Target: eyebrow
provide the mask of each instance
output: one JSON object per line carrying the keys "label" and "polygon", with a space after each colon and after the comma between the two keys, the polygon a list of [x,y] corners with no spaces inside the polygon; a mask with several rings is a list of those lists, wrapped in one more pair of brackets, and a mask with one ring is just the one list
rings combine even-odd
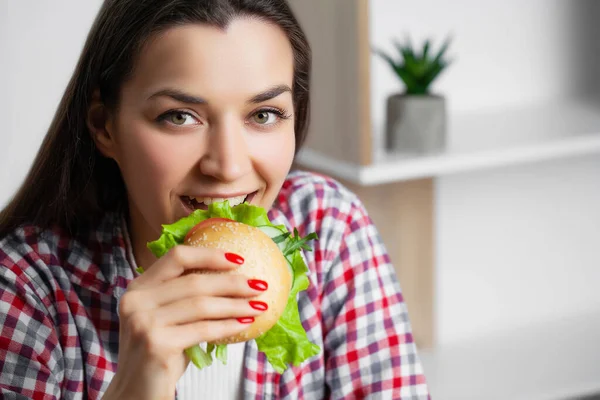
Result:
{"label": "eyebrow", "polygon": [[[207,104],[208,102],[203,98],[189,94],[177,89],[163,89],[151,95],[149,99],[162,96],[169,97],[177,101],[188,104]],[[272,99],[286,92],[292,92],[291,88],[286,84],[274,86],[252,97],[247,103],[252,104],[258,104]]]}
{"label": "eyebrow", "polygon": [[291,88],[287,85],[278,85],[270,88],[263,92],[256,95],[250,99],[248,103],[255,104],[261,103],[272,99],[284,93],[288,92],[292,92]]}
{"label": "eyebrow", "polygon": [[206,104],[207,102],[205,99],[192,95],[183,92],[179,90],[171,89],[165,89],[157,92],[150,96],[149,99],[162,96],[169,97],[175,100],[183,103],[192,104]]}

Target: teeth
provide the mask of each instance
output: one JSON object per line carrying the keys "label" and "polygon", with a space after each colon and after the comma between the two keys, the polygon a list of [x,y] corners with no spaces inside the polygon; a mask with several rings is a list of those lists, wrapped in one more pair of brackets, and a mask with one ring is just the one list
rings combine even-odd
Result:
{"label": "teeth", "polygon": [[190,196],[190,198],[195,200],[199,203],[204,203],[205,205],[209,205],[213,203],[216,203],[221,202],[228,199],[230,207],[231,206],[235,206],[241,204],[245,200],[247,196],[246,195],[242,195],[240,196],[229,198],[215,198],[205,197],[203,198]]}
{"label": "teeth", "polygon": [[240,196],[228,199],[229,201],[230,206],[235,206],[240,204],[243,203],[246,198],[246,195],[241,195],[243,196]]}

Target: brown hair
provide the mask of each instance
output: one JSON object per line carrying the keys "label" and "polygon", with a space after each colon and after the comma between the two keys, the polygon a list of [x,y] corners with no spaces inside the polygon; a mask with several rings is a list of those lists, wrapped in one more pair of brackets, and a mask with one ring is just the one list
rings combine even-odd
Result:
{"label": "brown hair", "polygon": [[174,26],[198,23],[207,24],[224,29],[233,18],[240,16],[258,18],[280,27],[288,37],[294,54],[293,96],[295,119],[296,152],[303,143],[308,128],[310,101],[309,95],[311,52],[306,37],[285,0],[169,0],[151,1],[129,0],[105,0],[91,29],[74,73],[68,85],[41,147],[24,182],[14,197],[0,214],[0,238],[25,222],[42,228],[57,225],[72,232],[98,220],[105,212],[116,210],[126,205],[126,190],[119,170],[115,162],[100,155],[88,130],[86,120],[93,92],[99,90],[102,101],[109,108],[117,108],[121,85],[132,74],[135,59],[144,43],[153,35]]}

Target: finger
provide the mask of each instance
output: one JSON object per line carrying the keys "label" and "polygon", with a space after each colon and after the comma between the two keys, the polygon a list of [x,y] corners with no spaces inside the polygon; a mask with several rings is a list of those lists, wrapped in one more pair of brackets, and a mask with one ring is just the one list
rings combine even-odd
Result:
{"label": "finger", "polygon": [[151,287],[150,289],[144,290],[146,298],[151,299],[156,306],[162,306],[186,298],[201,296],[230,297],[248,298],[257,296],[266,290],[266,282],[261,281],[263,284],[256,285],[257,280],[240,274],[188,274],[165,282],[158,287]]}
{"label": "finger", "polygon": [[164,326],[175,325],[180,325],[197,322],[204,320],[221,320],[235,318],[255,317],[263,313],[268,307],[266,303],[258,300],[246,300],[221,297],[210,297],[202,296],[198,297],[189,298],[172,303],[157,310],[155,316],[159,324]]}
{"label": "finger", "polygon": [[141,287],[153,286],[180,276],[185,273],[197,269],[207,269],[217,271],[228,271],[238,268],[244,261],[241,256],[223,251],[219,249],[194,247],[185,245],[180,245],[173,248],[149,268],[146,272],[136,279],[138,288]]}
{"label": "finger", "polygon": [[175,346],[182,348],[188,348],[197,344],[207,342],[213,342],[223,338],[238,334],[248,328],[249,324],[240,322],[235,319],[227,319],[216,321],[204,321],[167,328],[166,332],[173,341]]}

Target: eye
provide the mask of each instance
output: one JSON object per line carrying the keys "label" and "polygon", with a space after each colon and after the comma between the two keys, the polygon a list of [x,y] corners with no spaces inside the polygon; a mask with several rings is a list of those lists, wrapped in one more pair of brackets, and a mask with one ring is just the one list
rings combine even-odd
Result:
{"label": "eye", "polygon": [[191,114],[187,112],[174,110],[175,111],[170,111],[161,115],[158,119],[159,122],[166,122],[170,124],[178,126],[182,126],[195,125],[200,122]]}
{"label": "eye", "polygon": [[251,116],[251,122],[256,125],[263,128],[270,127],[268,128],[275,127],[279,123],[292,117],[292,115],[288,114],[285,110],[281,109],[273,108],[264,108],[254,112]]}
{"label": "eye", "polygon": [[193,124],[195,119],[194,118],[191,114],[183,112],[172,112],[168,117],[168,121],[176,125],[186,125]]}
{"label": "eye", "polygon": [[254,122],[260,125],[268,125],[272,124],[276,122],[279,116],[276,112],[269,110],[261,110],[257,112],[252,117]]}

